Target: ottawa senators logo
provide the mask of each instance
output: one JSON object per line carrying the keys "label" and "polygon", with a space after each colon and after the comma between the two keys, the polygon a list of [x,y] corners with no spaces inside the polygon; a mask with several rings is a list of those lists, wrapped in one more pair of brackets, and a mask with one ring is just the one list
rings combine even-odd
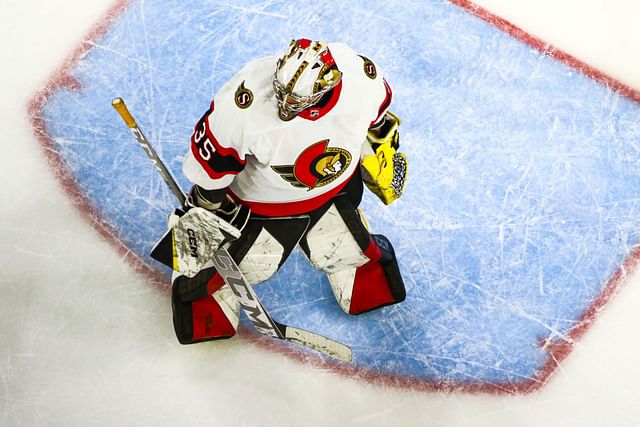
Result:
{"label": "ottawa senators logo", "polygon": [[351,162],[352,157],[350,153],[342,148],[334,147],[328,147],[329,140],[327,139],[314,144],[302,152],[296,160],[294,165],[290,165],[272,166],[272,170],[279,174],[286,182],[297,188],[306,188],[309,190],[329,184],[339,177],[347,169]]}
{"label": "ottawa senators logo", "polygon": [[252,92],[244,86],[244,80],[236,91],[234,97],[235,102],[238,107],[242,109],[246,109],[252,104],[254,97]]}
{"label": "ottawa senators logo", "polygon": [[368,58],[364,56],[360,55],[359,55],[363,60],[364,61],[364,65],[363,66],[365,74],[371,79],[375,79],[377,76],[377,70],[375,64]]}

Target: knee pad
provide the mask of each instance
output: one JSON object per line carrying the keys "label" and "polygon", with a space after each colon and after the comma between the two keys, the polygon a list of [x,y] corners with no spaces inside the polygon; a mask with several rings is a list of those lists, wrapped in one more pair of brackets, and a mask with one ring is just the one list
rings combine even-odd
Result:
{"label": "knee pad", "polygon": [[184,284],[184,279],[191,280],[184,276],[180,276],[173,281],[172,290],[172,305],[174,329],[179,342],[183,344],[191,344],[206,341],[229,338],[235,335],[239,319],[239,304],[228,285],[222,286],[211,295],[192,300],[185,300],[178,291],[179,286]]}

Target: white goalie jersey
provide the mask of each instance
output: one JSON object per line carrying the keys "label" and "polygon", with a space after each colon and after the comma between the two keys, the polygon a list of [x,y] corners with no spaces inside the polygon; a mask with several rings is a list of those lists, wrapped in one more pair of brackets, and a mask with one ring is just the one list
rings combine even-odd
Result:
{"label": "white goalie jersey", "polygon": [[289,216],[309,212],[323,205],[339,192],[359,168],[362,147],[369,128],[383,117],[391,101],[391,90],[374,63],[370,60],[357,54],[343,43],[328,44],[332,56],[343,75],[328,101],[304,111],[290,121],[284,121],[279,118],[272,82],[277,60],[276,56],[259,59],[249,63],[220,89],[208,110],[196,125],[191,140],[191,147],[184,159],[183,170],[187,178],[195,184],[209,190],[228,188],[228,193],[238,202],[249,206],[255,214],[267,216]]}

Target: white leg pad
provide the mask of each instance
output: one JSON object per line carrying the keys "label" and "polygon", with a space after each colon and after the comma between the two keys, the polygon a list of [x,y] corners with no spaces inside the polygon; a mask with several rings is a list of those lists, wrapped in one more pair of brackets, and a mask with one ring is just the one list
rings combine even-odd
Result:
{"label": "white leg pad", "polygon": [[240,306],[239,301],[229,286],[225,284],[217,291],[213,295],[214,300],[218,303],[226,317],[236,330],[239,322],[239,314]]}
{"label": "white leg pad", "polygon": [[350,268],[339,272],[327,274],[332,291],[337,301],[344,312],[348,313],[351,305],[352,294],[356,271],[356,268]]}
{"label": "white leg pad", "polygon": [[366,264],[370,259],[365,256],[338,211],[335,205],[329,209],[307,234],[307,238],[310,254],[310,261],[317,268],[327,274],[331,288],[337,301],[343,310],[348,313],[350,308],[355,277],[357,267]]}
{"label": "white leg pad", "polygon": [[273,276],[277,271],[284,252],[284,248],[266,229],[262,229],[259,234],[254,244],[242,260],[238,267],[245,276],[250,285],[254,285],[267,280]]}
{"label": "white leg pad", "polygon": [[335,205],[331,207],[314,226],[307,234],[307,240],[310,252],[310,260],[313,265],[320,270],[329,274],[358,267],[368,262],[369,258],[364,255],[347,226],[344,222]]}

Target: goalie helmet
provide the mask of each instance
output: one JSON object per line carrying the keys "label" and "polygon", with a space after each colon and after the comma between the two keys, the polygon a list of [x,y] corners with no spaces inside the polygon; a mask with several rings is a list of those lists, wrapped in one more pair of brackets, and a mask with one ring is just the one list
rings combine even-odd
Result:
{"label": "goalie helmet", "polygon": [[273,87],[278,105],[279,117],[283,120],[290,120],[306,109],[313,106],[319,102],[323,96],[336,86],[340,81],[342,76],[326,44],[322,42],[305,39],[301,39],[292,41],[287,52],[278,59],[276,69],[273,76]]}

